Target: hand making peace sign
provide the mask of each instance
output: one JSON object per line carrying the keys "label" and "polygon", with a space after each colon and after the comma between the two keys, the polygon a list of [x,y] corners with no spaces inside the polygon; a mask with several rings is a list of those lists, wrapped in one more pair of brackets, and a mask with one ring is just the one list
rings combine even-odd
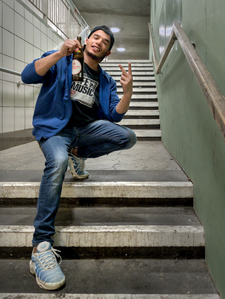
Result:
{"label": "hand making peace sign", "polygon": [[131,67],[131,63],[129,61],[128,68],[128,72],[124,69],[122,65],[119,65],[120,69],[121,69],[122,73],[121,77],[120,82],[123,88],[123,92],[131,97],[132,96],[133,84],[132,71]]}
{"label": "hand making peace sign", "polygon": [[122,65],[119,65],[120,69],[121,69],[122,73],[120,81],[121,84],[123,89],[123,93],[124,93],[119,103],[118,103],[116,108],[117,112],[121,114],[126,113],[127,109],[128,111],[129,106],[133,91],[133,82],[132,73],[131,64],[129,61],[128,68],[128,72],[124,69]]}

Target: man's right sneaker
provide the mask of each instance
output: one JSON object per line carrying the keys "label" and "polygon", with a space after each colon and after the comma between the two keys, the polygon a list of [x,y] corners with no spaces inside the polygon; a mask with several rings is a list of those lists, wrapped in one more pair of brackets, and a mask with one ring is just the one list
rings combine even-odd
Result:
{"label": "man's right sneaker", "polygon": [[68,167],[69,165],[71,175],[76,179],[85,179],[89,177],[89,173],[84,170],[85,164],[85,160],[87,159],[76,157],[76,156],[72,154],[72,149],[69,153],[68,151]]}
{"label": "man's right sneaker", "polygon": [[55,290],[61,288],[65,283],[65,277],[62,271],[57,262],[56,256],[60,258],[60,264],[62,259],[61,259],[60,255],[56,252],[57,250],[53,248],[49,242],[46,241],[41,243],[37,246],[37,250],[36,254],[33,250],[29,266],[30,268],[30,272],[36,277],[36,281],[39,287],[48,290]]}

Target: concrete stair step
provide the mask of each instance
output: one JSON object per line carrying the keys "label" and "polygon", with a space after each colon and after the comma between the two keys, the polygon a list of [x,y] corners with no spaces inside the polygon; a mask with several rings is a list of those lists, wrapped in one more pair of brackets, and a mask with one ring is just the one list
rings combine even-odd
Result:
{"label": "concrete stair step", "polygon": [[157,100],[158,98],[157,94],[153,94],[149,95],[150,94],[145,95],[147,94],[139,94],[141,95],[137,94],[133,94],[132,96],[132,100]]}
{"label": "concrete stair step", "polygon": [[[191,207],[105,207],[78,207],[76,208],[71,207],[67,208],[60,208],[56,218],[56,223],[55,246],[66,247],[137,247],[144,247],[204,247],[205,243],[204,234],[204,230]],[[1,208],[0,215],[0,247],[30,247],[34,230],[33,225],[33,220],[36,214],[36,207],[12,207],[8,208]]]}
{"label": "concrete stair step", "polygon": [[19,299],[52,299],[61,298],[70,299],[74,298],[85,299],[219,299],[217,292],[209,274],[204,260],[170,260],[166,259],[162,260],[145,258],[147,259],[85,259],[63,260],[61,267],[66,276],[66,284],[64,288],[55,292],[44,291],[38,287],[34,278],[29,272],[28,267],[29,260],[10,259],[0,260],[0,280],[1,298]]}
{"label": "concrete stair step", "polygon": [[101,65],[116,65],[124,63],[128,63],[130,62],[134,64],[149,65],[153,65],[153,63],[149,60],[123,60],[125,59],[121,60],[114,60],[108,59],[110,60],[103,61],[102,60]]}
{"label": "concrete stair step", "polygon": [[130,127],[131,126],[138,126],[155,127],[159,127],[160,125],[160,120],[158,119],[125,119],[125,118],[119,123],[122,125]]}
{"label": "concrete stair step", "polygon": [[[71,204],[64,207],[60,206],[58,214],[56,218],[56,226],[60,226],[68,228],[68,226],[79,227],[102,227],[104,228],[109,227],[113,228],[119,226],[125,226],[129,231],[129,227],[137,227],[138,230],[142,226],[144,228],[157,226],[160,230],[162,227],[166,231],[170,226],[196,227],[202,226],[196,216],[192,207],[176,207],[164,206],[160,207],[156,206],[144,207],[130,207],[128,203],[125,207],[109,206],[94,206],[74,207],[72,200]],[[0,212],[0,227],[5,226],[15,226],[19,225],[24,226],[33,224],[33,220],[36,214],[36,205],[31,206],[23,206],[1,207]]]}
{"label": "concrete stair step", "polygon": [[[135,71],[153,71],[153,66],[148,66],[144,65],[138,66],[134,65],[134,67],[132,64],[132,72]],[[120,70],[119,66],[117,65],[107,66],[109,65],[103,65],[103,69],[107,72],[113,71],[117,71]],[[123,65],[123,66],[126,70],[127,72],[128,68],[127,65]]]}
{"label": "concrete stair step", "polygon": [[[156,74],[152,71],[133,71],[132,74],[132,76],[153,76]],[[108,72],[112,77],[117,76],[121,76],[121,70],[117,71],[108,71]]]}
{"label": "concrete stair step", "polygon": [[[62,298],[69,299],[75,298],[84,299],[220,299],[219,295],[215,294],[202,294],[182,295],[184,294],[168,295],[163,294],[155,295],[144,295],[140,294],[136,295],[122,294],[79,294],[75,293],[77,294],[65,294]],[[7,299],[35,299],[37,298],[37,294],[36,293],[30,294],[22,293],[16,294],[12,293],[8,293],[6,294],[2,294],[3,298]],[[59,299],[58,295],[54,294],[40,294],[42,295],[38,295],[38,298],[43,299]]]}
{"label": "concrete stair step", "polygon": [[[157,89],[155,88],[133,88],[133,93],[150,93],[157,92]],[[123,89],[121,88],[117,88],[117,92],[119,93],[123,92]]]}
{"label": "concrete stair step", "polygon": [[[110,247],[172,247],[187,247],[188,249],[198,247],[205,247],[204,234],[204,229],[200,226],[160,226],[122,226],[116,225],[118,226],[70,226],[66,227],[58,226],[55,227],[56,231],[54,238],[54,242],[55,246],[66,247],[101,247],[105,248]],[[32,239],[34,230],[33,226],[8,226],[0,226],[0,235],[1,247],[30,247],[32,243]]]}
{"label": "concrete stair step", "polygon": [[[83,182],[76,181],[72,182],[64,182],[62,190],[62,198],[138,198],[160,198],[158,199],[167,198],[165,199],[174,198],[193,198],[193,185],[191,182],[181,181],[167,182],[169,181],[161,182],[137,182],[118,181],[112,182],[113,181],[106,182],[102,181],[98,182],[85,181]],[[37,198],[39,192],[40,182],[0,182],[0,199],[12,199]]]}
{"label": "concrete stair step", "polygon": [[[155,82],[155,77],[154,75],[148,76],[137,76],[133,74],[133,81],[139,82],[146,81],[144,82],[148,81],[152,81]],[[119,75],[114,75],[113,78],[115,81],[120,81],[121,77],[121,72]]]}
{"label": "concrete stair step", "polygon": [[144,138],[146,140],[147,137],[147,140],[151,139],[155,140],[157,140],[155,139],[160,140],[161,136],[161,130],[146,130],[148,129],[144,130],[134,129],[134,131],[138,139],[141,140],[141,138]]}
{"label": "concrete stair step", "polygon": [[126,112],[126,116],[134,116],[139,117],[143,116],[154,117],[152,116],[156,117],[159,117],[159,111],[157,110],[139,110],[137,109],[133,110],[131,109]]}
{"label": "concrete stair step", "polygon": [[143,101],[139,100],[139,101],[132,100],[130,104],[130,108],[157,108],[158,110],[159,104],[158,106],[158,102]]}
{"label": "concrete stair step", "polygon": [[[136,86],[141,87],[145,86],[149,87],[152,86],[150,87],[155,87],[156,85],[156,83],[154,82],[144,82],[138,81],[140,82],[133,81],[133,86],[136,87]],[[118,83],[118,87],[122,86],[120,85],[122,84]]]}

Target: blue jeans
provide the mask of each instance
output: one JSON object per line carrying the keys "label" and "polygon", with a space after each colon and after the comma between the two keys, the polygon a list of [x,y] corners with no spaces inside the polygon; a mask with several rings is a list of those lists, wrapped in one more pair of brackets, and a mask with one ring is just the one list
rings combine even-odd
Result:
{"label": "blue jeans", "polygon": [[78,147],[78,156],[82,158],[95,158],[118,150],[129,149],[136,143],[136,135],[131,129],[118,125],[106,120],[98,120],[83,127],[70,129],[66,128],[62,130],[59,134],[48,139],[42,139],[39,143],[40,146],[46,159],[44,173],[41,182],[37,207],[37,213],[34,222],[35,231],[33,237],[33,247],[44,241],[47,241],[53,244],[53,240],[52,238],[55,233],[55,229],[54,224],[59,205],[63,181],[67,169],[68,159],[68,152],[71,148]]}

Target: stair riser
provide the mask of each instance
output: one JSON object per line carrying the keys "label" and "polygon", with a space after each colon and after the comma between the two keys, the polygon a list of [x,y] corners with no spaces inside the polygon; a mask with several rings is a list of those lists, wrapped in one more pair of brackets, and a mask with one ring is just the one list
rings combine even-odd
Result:
{"label": "stair riser", "polygon": [[154,111],[152,110],[148,110],[144,109],[136,111],[138,110],[136,109],[134,110],[129,110],[126,114],[126,116],[134,116],[138,117],[143,116],[147,116],[152,117],[150,116],[155,116],[159,117],[159,111],[154,110]]}
{"label": "stair riser", "polygon": [[[133,87],[156,87],[156,83],[154,82],[133,82]],[[118,87],[121,87],[121,85],[119,81],[117,84]]]}
{"label": "stair riser", "polygon": [[144,102],[140,101],[136,102],[137,101],[131,101],[130,106],[129,110],[130,109],[142,109],[140,108],[144,109],[142,108],[147,109],[157,109],[157,111],[159,107],[157,102],[148,102],[142,101]]}
{"label": "stair riser", "polygon": [[[63,294],[63,299],[219,299],[221,298],[217,295],[211,294],[200,295],[202,294],[192,295],[182,295],[184,294],[172,295],[168,294],[168,295],[163,294],[157,295],[144,295],[140,294],[136,295],[122,294]],[[9,293],[5,294],[0,294],[4,297],[1,298],[18,299],[18,298],[25,299],[56,299],[60,297],[58,295],[48,294],[25,294],[21,293],[17,294],[12,293]]]}
{"label": "stair riser", "polygon": [[[148,81],[152,81],[155,82],[155,77],[154,75],[148,76],[134,76],[133,74],[133,81],[139,82],[146,81],[144,82]],[[121,74],[119,75],[113,75],[113,79],[117,82],[119,82],[121,78]]]}
{"label": "stair riser", "polygon": [[157,100],[158,96],[157,98],[157,94],[151,94],[147,95],[143,94],[141,95],[137,94],[133,94],[132,96],[132,100],[139,99],[139,100],[141,99],[150,100],[152,99]]}
{"label": "stair riser", "polygon": [[[205,259],[205,248],[201,246],[202,247],[136,247],[61,247],[57,247],[61,252],[60,254],[62,258],[67,260],[80,259],[139,259],[137,258],[144,259],[148,258],[155,259],[195,259]],[[0,259],[30,259],[31,254],[32,250],[32,246],[28,247],[0,247]]]}
{"label": "stair riser", "polygon": [[[152,92],[156,93],[157,91],[157,89],[155,88],[133,88],[133,93],[154,93]],[[122,93],[123,91],[123,89],[121,88],[117,88],[117,93]]]}
{"label": "stair riser", "polygon": [[[90,198],[62,198],[61,196],[60,203],[60,208],[70,208],[71,206],[76,207],[94,207],[98,206],[111,207],[138,207],[140,206],[145,207],[165,206],[170,206],[177,207],[175,206],[192,207],[193,205],[193,198],[169,198],[171,199],[163,198]],[[0,200],[0,207],[22,207],[20,206],[27,207],[37,207],[37,198],[5,198]]]}
{"label": "stair riser", "polygon": [[[133,73],[132,71],[132,76],[155,76],[155,73],[150,71],[134,71]],[[121,71],[111,71],[107,73],[113,77],[114,76],[121,76]]]}
{"label": "stair riser", "polygon": [[[114,226],[92,226],[74,227],[71,226],[67,227],[56,227],[56,233],[54,237],[54,242],[55,246],[70,247],[148,247],[204,247],[205,245],[204,232],[202,227],[184,226]],[[30,247],[32,243],[34,228],[31,226],[0,226],[0,247]]]}
{"label": "stair riser", "polygon": [[159,126],[160,124],[160,120],[158,119],[154,119],[150,120],[146,119],[125,119],[121,121],[120,124],[126,126]]}
{"label": "stair riser", "polygon": [[[179,182],[150,182],[142,183],[130,182],[92,183],[79,182],[75,183],[63,183],[62,196],[64,198],[136,198],[193,198],[193,187],[191,183]],[[0,198],[37,198],[39,191],[40,183],[0,183]],[[147,135],[142,137],[148,137]]]}
{"label": "stair riser", "polygon": [[[137,71],[141,71],[139,72],[145,71],[149,71],[153,72],[153,70],[154,72],[153,67],[149,66],[132,66],[132,72]],[[120,71],[120,70],[119,66],[104,66],[103,68],[106,72],[115,71]],[[127,72],[128,67],[127,69],[127,65],[125,66],[124,67]]]}

